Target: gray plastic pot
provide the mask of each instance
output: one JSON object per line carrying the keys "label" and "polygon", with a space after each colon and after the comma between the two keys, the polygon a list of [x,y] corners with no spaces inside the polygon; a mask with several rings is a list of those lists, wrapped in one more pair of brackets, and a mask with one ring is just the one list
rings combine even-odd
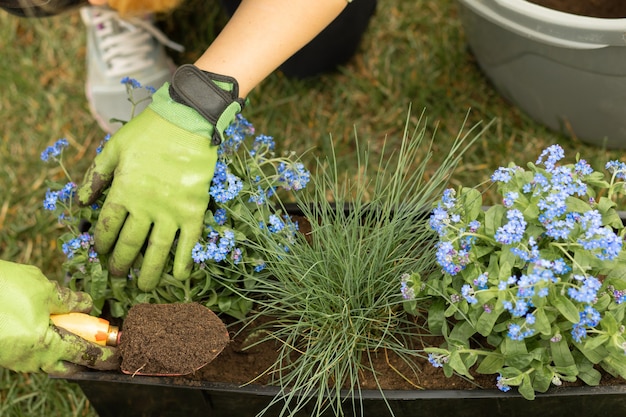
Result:
{"label": "gray plastic pot", "polygon": [[588,143],[609,148],[626,148],[626,19],[611,19],[580,16],[549,9],[523,0],[459,0],[461,18],[469,46],[483,71],[500,93],[534,119],[554,130],[575,136]]}

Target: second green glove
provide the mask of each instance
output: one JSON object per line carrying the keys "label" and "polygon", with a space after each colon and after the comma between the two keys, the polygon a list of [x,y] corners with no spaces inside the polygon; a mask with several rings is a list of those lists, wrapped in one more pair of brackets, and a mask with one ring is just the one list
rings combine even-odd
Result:
{"label": "second green glove", "polygon": [[[238,98],[236,80],[202,72],[193,66],[182,66],[175,74],[172,87],[166,84],[154,94],[153,101],[149,107],[119,130],[109,141],[93,162],[78,193],[79,202],[84,205],[92,204],[110,184],[110,187],[95,228],[95,248],[99,254],[109,254],[109,270],[113,275],[125,276],[140,252],[145,249],[138,284],[139,288],[146,291],[152,290],[159,282],[171,248],[177,240],[174,262],[174,277],[182,281],[189,277],[192,264],[191,251],[202,231],[204,215],[209,202],[209,190],[217,159],[217,146],[224,130],[242,108],[244,102]],[[211,86],[201,91],[196,89]]]}

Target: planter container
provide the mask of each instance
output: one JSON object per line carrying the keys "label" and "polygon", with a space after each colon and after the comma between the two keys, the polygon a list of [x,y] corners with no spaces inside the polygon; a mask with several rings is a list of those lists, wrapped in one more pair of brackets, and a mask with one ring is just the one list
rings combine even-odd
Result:
{"label": "planter container", "polygon": [[[538,393],[533,401],[526,400],[514,390],[505,393],[496,389],[452,390],[363,390],[355,401],[357,414],[353,410],[351,398],[345,393],[344,416],[375,417],[528,417],[532,416],[551,417],[575,416],[592,417],[623,417],[626,409],[626,385],[609,386],[553,387],[546,393]],[[163,377],[135,376],[114,372],[85,371],[64,378],[78,384],[100,417],[255,417],[269,406],[279,393],[278,387],[251,384],[243,386],[226,383],[199,381],[178,377]],[[262,417],[279,417],[284,404],[280,401],[265,411]],[[298,216],[305,215],[296,204],[285,204],[287,213]],[[282,417],[311,417],[313,408],[306,408],[295,414]],[[626,225],[626,212],[619,211],[620,218]],[[333,417],[333,412],[326,412],[323,417]],[[345,205],[342,210],[349,211],[351,206]],[[361,415],[359,404],[364,407]]]}
{"label": "planter container", "polygon": [[554,130],[574,135],[588,143],[609,148],[626,148],[626,19],[593,18],[560,12],[521,0],[459,0],[461,18],[469,45],[483,71],[500,93],[534,119]]}
{"label": "planter container", "polygon": [[[275,387],[252,385],[241,387],[235,385],[184,380],[180,378],[167,378],[134,376],[104,372],[83,372],[68,378],[79,385],[100,417],[137,417],[148,416],[171,417],[206,417],[210,416],[253,417],[266,407],[278,392]],[[514,393],[504,393],[497,390],[483,390],[461,391],[455,390],[387,391],[382,395],[378,390],[364,390],[361,395],[365,417],[378,417],[391,416],[387,403],[396,417],[451,417],[526,417],[535,415],[544,417],[581,416],[622,417],[626,406],[626,386],[609,386],[605,387],[585,387],[555,388],[545,394],[538,394],[535,400],[529,401]],[[266,412],[264,416],[269,417],[280,416],[280,403]],[[344,403],[346,416],[353,416],[351,400]],[[293,417],[311,416],[311,411],[306,409]]]}

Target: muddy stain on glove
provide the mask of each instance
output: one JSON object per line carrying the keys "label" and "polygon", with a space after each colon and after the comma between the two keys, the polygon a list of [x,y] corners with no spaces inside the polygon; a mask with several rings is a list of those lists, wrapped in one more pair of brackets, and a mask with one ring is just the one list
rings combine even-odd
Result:
{"label": "muddy stain on glove", "polygon": [[190,374],[206,365],[217,357],[230,340],[225,324],[209,309],[197,303],[180,303],[176,304],[138,304],[131,308],[123,324],[119,347],[119,352],[122,358],[121,368],[124,373],[135,375],[173,376]]}

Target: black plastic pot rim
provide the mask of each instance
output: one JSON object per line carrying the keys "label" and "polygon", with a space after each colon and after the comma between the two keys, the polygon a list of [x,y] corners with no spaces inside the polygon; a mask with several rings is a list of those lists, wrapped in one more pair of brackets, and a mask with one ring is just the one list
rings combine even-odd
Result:
{"label": "black plastic pot rim", "polygon": [[[109,372],[85,371],[63,378],[72,381],[104,382],[166,387],[186,389],[195,389],[208,390],[214,392],[232,392],[240,394],[247,394],[272,398],[280,394],[280,387],[254,384],[240,385],[228,383],[201,381],[176,377],[161,377],[135,376]],[[496,389],[478,389],[452,390],[356,390],[352,395],[346,390],[342,391],[342,397],[347,398],[357,397],[362,400],[398,400],[407,401],[425,399],[440,399],[521,398],[521,395],[514,390],[503,392]],[[626,395],[626,385],[609,385],[605,386],[553,387],[546,393],[537,393],[536,398],[549,397],[562,397],[598,395]]]}

